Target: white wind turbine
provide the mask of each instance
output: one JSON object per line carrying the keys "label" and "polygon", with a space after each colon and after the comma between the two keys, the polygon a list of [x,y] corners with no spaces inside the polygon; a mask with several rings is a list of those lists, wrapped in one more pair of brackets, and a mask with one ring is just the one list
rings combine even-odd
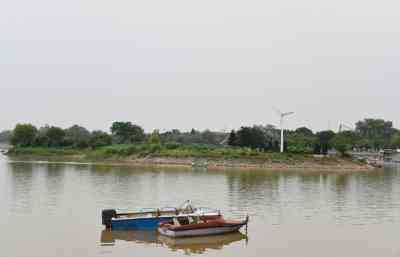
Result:
{"label": "white wind turbine", "polygon": [[280,148],[280,152],[283,153],[284,149],[284,125],[283,127],[284,122],[284,118],[287,116],[294,114],[294,112],[282,112],[278,109],[274,108],[278,115],[279,115],[280,119],[281,138]]}

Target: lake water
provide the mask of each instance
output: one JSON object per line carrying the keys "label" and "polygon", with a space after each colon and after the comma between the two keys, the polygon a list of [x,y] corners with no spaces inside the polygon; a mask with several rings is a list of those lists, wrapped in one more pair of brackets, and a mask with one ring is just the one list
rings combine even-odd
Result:
{"label": "lake water", "polygon": [[[315,173],[311,174],[251,171],[211,171],[174,168],[160,169],[67,164],[29,163],[11,162],[4,156],[0,156],[0,257],[17,257],[28,256],[47,257],[142,256],[160,257],[193,255],[214,256],[294,256],[298,257],[329,256],[400,256],[400,168],[393,167],[380,171],[340,175]],[[101,224],[101,209],[109,208],[129,209],[143,207],[176,206],[190,198],[196,206],[219,207],[228,217],[242,218],[250,214],[250,222],[247,232],[209,238],[170,240],[163,238],[152,232],[106,232]]]}

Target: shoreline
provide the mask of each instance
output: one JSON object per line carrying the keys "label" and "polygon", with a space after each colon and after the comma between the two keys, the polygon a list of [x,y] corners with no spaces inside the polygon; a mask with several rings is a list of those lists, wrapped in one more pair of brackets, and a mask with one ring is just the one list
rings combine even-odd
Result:
{"label": "shoreline", "polygon": [[194,158],[190,157],[184,158],[158,157],[138,157],[134,156],[114,158],[105,158],[101,160],[88,158],[84,155],[58,155],[54,156],[17,154],[19,155],[7,155],[11,163],[12,162],[53,163],[63,164],[90,165],[119,166],[139,167],[172,168],[176,167],[179,168],[196,169],[196,168],[219,171],[232,170],[242,170],[273,171],[280,172],[285,171],[307,173],[343,173],[366,172],[380,169],[369,164],[359,163],[349,159],[339,158],[332,158],[328,157],[322,158],[310,158],[302,160],[277,161],[271,160],[230,159],[208,158]]}

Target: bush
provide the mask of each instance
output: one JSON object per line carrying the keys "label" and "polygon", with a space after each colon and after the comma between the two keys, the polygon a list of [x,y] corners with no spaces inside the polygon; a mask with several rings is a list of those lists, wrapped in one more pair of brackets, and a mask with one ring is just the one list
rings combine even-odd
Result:
{"label": "bush", "polygon": [[112,144],[112,137],[107,133],[100,131],[93,131],[90,137],[89,144],[90,146],[94,148],[107,146]]}
{"label": "bush", "polygon": [[48,146],[53,147],[59,147],[63,145],[65,138],[66,132],[61,128],[51,126],[53,127],[48,128],[46,134],[46,135],[48,139]]}
{"label": "bush", "polygon": [[166,149],[171,150],[178,149],[181,145],[178,143],[167,143],[165,146]]}

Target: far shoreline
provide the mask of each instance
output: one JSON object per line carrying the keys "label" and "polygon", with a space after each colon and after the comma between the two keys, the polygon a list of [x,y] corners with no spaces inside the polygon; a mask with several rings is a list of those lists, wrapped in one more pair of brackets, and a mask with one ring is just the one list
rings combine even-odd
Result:
{"label": "far shoreline", "polygon": [[76,155],[49,155],[27,154],[6,154],[11,162],[23,162],[71,164],[84,165],[119,166],[135,167],[164,168],[206,169],[210,171],[224,171],[228,170],[255,171],[289,172],[308,173],[328,173],[339,174],[346,173],[365,172],[379,170],[379,168],[365,163],[357,162],[347,158],[335,157],[313,157],[311,155],[304,159],[283,161],[279,160],[266,160],[241,158],[237,159],[211,158],[197,158],[191,157],[179,158],[156,156],[150,156],[142,157],[134,156],[101,158],[103,159],[94,158],[92,159],[84,154]]}

